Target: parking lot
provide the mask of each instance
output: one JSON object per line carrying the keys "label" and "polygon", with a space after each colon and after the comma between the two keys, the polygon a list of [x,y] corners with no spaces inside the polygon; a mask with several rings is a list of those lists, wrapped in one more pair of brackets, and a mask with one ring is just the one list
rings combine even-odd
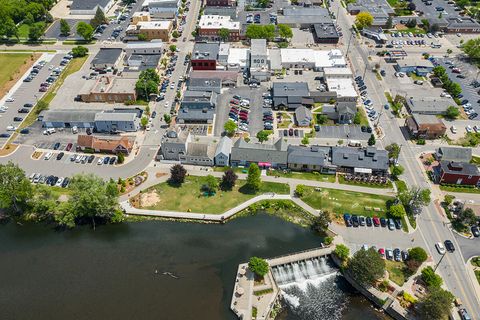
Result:
{"label": "parking lot", "polygon": [[[427,1],[432,5],[428,5],[420,0],[413,0],[413,2],[416,6],[416,11],[420,11],[424,13],[422,18],[438,18],[439,14],[442,13],[442,17],[447,18],[451,18],[460,17],[459,12],[462,10],[455,11],[456,6],[454,1],[450,0],[449,1],[445,0],[431,0]],[[443,12],[436,9],[439,8],[443,8]]]}
{"label": "parking lot", "polygon": [[337,126],[320,126],[320,130],[316,134],[316,138],[336,138],[341,139],[362,140],[368,140],[371,134],[367,132],[361,132],[361,126],[357,125],[339,125]]}
{"label": "parking lot", "polygon": [[55,38],[59,40],[59,41],[70,40],[79,40],[83,39],[81,36],[76,33],[76,27],[79,22],[84,22],[88,23],[91,21],[87,19],[65,19],[68,24],[69,24],[70,28],[70,35],[66,36],[62,36],[61,34],[60,25],[60,20],[55,20],[49,27],[45,33],[45,37],[48,38]]}
{"label": "parking lot", "polygon": [[267,88],[262,86],[258,88],[252,88],[245,86],[229,89],[218,97],[217,101],[215,127],[214,132],[215,136],[220,136],[224,130],[224,124],[229,120],[230,102],[234,95],[238,95],[242,97],[250,100],[249,113],[248,118],[249,124],[248,131],[251,136],[255,136],[257,132],[263,130],[263,125],[262,116],[264,111],[271,110],[270,108],[263,108],[263,99],[262,94],[267,93]]}
{"label": "parking lot", "polygon": [[[1,105],[9,108],[0,114],[0,134],[10,134],[6,131],[8,126],[17,127],[23,122],[21,121],[14,121],[15,116],[24,119],[29,113],[19,113],[18,110],[24,108],[25,103],[33,105],[44,95],[44,92],[39,92],[40,84],[44,82],[47,79],[54,68],[58,67],[64,55],[44,54],[36,63],[40,61],[46,61],[45,66],[39,70],[38,74],[33,78],[31,82],[22,82],[17,89],[12,89],[12,93],[5,96],[4,101],[8,98],[12,98],[15,100],[11,102],[3,102]],[[6,136],[0,139],[0,145],[2,146],[9,139]],[[22,80],[26,78],[32,69],[31,67],[22,78]]]}

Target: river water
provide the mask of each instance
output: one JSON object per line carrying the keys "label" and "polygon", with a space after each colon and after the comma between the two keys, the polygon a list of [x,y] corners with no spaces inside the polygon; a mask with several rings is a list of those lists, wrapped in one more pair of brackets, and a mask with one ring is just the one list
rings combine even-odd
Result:
{"label": "river water", "polygon": [[[274,217],[261,214],[255,216],[236,219],[224,225],[208,225],[187,223],[152,221],[99,227],[94,231],[86,226],[61,233],[41,224],[19,226],[11,223],[0,227],[0,309],[1,319],[161,319],[204,319],[213,320],[236,319],[229,307],[237,265],[252,256],[271,257],[319,246],[320,238],[308,230]],[[326,283],[323,296],[335,296],[327,302],[337,304],[342,310],[339,316],[333,315],[318,317],[318,319],[382,319],[364,298],[354,292],[338,275]],[[313,316],[304,317],[305,307],[301,311],[289,308],[278,318],[296,320],[317,319]],[[179,280],[162,273],[167,271],[177,275]]]}

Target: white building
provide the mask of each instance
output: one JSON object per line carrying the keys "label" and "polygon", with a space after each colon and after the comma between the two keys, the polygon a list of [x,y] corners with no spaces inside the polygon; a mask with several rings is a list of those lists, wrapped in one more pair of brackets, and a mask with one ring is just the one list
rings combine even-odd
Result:
{"label": "white building", "polygon": [[265,39],[251,39],[250,62],[250,73],[252,78],[261,81],[265,81],[270,79],[270,72],[268,51]]}
{"label": "white building", "polygon": [[247,48],[230,48],[227,63],[227,69],[230,70],[243,70],[248,66],[249,52],[250,50]]}
{"label": "white building", "polygon": [[152,18],[161,19],[173,19],[177,16],[178,9],[180,6],[180,0],[148,0],[148,10]]}
{"label": "white building", "polygon": [[131,42],[126,45],[125,49],[124,49],[127,56],[134,54],[140,55],[163,54],[165,45],[162,41],[157,41],[153,40],[155,41],[145,42]]}

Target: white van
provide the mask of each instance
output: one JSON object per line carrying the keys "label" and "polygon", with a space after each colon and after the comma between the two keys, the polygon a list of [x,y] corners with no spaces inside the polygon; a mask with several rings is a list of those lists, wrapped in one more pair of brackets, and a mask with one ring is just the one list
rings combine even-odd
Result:
{"label": "white van", "polygon": [[53,153],[51,152],[49,152],[45,155],[44,160],[48,160],[52,157]]}
{"label": "white van", "polygon": [[73,134],[77,134],[78,133],[78,129],[77,126],[73,126],[72,128],[72,132]]}

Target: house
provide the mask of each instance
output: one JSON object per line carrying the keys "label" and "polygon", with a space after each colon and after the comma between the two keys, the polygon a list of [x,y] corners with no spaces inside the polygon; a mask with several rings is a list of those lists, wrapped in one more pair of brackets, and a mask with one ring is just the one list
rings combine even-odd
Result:
{"label": "house", "polygon": [[187,145],[191,142],[192,138],[188,131],[173,131],[173,130],[165,133],[164,137],[162,138],[161,145],[156,157],[156,160],[180,161],[180,157],[185,156],[187,152]]}
{"label": "house", "polygon": [[397,64],[395,66],[396,71],[400,72],[409,73],[414,73],[419,76],[425,76],[429,73],[431,73],[434,67],[433,63],[427,59],[420,59],[416,57],[407,56],[402,59],[397,60]]}
{"label": "house", "polygon": [[412,114],[437,115],[441,115],[446,114],[448,107],[455,104],[453,100],[445,98],[428,97],[424,96],[425,97],[417,98],[411,97],[406,100],[406,107],[408,111]]}
{"label": "house", "polygon": [[280,109],[285,109],[294,110],[299,107],[303,105],[304,100],[310,96],[309,88],[307,83],[303,82],[273,82],[272,88],[273,108],[277,110]]}
{"label": "house", "polygon": [[328,162],[331,147],[315,146],[305,147],[301,146],[297,146],[289,145],[287,150],[288,154],[287,158],[288,164],[288,168],[292,170],[301,171],[315,171],[323,173],[332,174],[336,174],[336,168]]}
{"label": "house", "polygon": [[436,139],[446,134],[447,126],[442,122],[442,120],[433,115],[417,114],[413,114],[412,116],[406,119],[405,124],[409,132],[414,138],[431,139]]}
{"label": "house", "polygon": [[148,4],[148,10],[152,18],[159,19],[173,19],[177,16],[178,10],[180,6],[180,0],[150,0]]}
{"label": "house", "polygon": [[188,81],[188,90],[192,91],[209,92],[214,92],[217,94],[221,94],[222,82],[220,78],[211,78],[213,79],[205,78],[190,78]]}
{"label": "house", "polygon": [[135,132],[139,130],[140,126],[140,119],[138,118],[136,113],[122,112],[100,112],[95,115],[95,128],[97,132]]}
{"label": "house", "polygon": [[442,160],[452,162],[450,161],[457,162],[465,162],[469,163],[471,161],[472,157],[472,149],[470,148],[454,147],[439,147],[435,154],[435,158],[440,161]]}
{"label": "house", "polygon": [[101,76],[97,79],[89,79],[85,80],[82,87],[79,91],[78,97],[84,102],[120,103],[124,103],[128,101],[135,101],[137,97],[135,87],[137,79],[112,76]]}
{"label": "house", "polygon": [[211,144],[204,143],[188,142],[187,150],[185,154],[180,154],[179,159],[182,164],[198,165],[203,166],[213,166],[214,164],[215,146]]}
{"label": "house", "polygon": [[230,161],[230,157],[232,146],[232,141],[229,137],[225,136],[220,139],[220,140],[216,148],[214,157],[214,161],[216,166],[229,166]]}
{"label": "house", "polygon": [[380,150],[373,147],[360,148],[342,147],[332,147],[331,164],[337,166],[337,171],[354,174],[361,174],[385,176],[388,172],[389,165],[388,152],[385,150]]}
{"label": "house", "polygon": [[69,6],[70,10],[70,15],[89,15],[93,16],[96,12],[99,7],[105,14],[111,8],[115,2],[114,0],[73,0]]}
{"label": "house", "polygon": [[173,20],[162,20],[160,21],[141,21],[136,24],[132,24],[127,27],[126,31],[126,35],[130,37],[138,37],[139,35],[143,35],[147,41],[154,40],[161,40],[165,42],[169,42],[171,33],[173,28]]}
{"label": "house", "polygon": [[123,50],[120,48],[100,48],[99,52],[96,54],[91,63],[91,69],[106,69],[108,68],[113,69],[117,69],[120,64],[122,60],[123,54]]}
{"label": "house", "polygon": [[480,24],[474,19],[470,17],[466,16],[461,16],[463,17],[458,17],[446,18],[448,24],[447,25],[444,30],[448,33],[479,33],[480,31]]}
{"label": "house", "polygon": [[306,127],[310,126],[311,122],[312,122],[313,118],[311,110],[303,106],[301,106],[295,109],[295,119],[298,126],[302,127]]}
{"label": "house", "polygon": [[333,120],[337,123],[342,124],[348,124],[352,123],[354,118],[357,111],[356,105],[349,102],[338,102],[334,105],[330,105],[326,104],[322,106],[322,114],[326,115],[329,119]]}
{"label": "house", "polygon": [[77,140],[77,146],[80,150],[85,151],[92,151],[96,152],[117,154],[119,153],[128,154],[132,151],[133,143],[128,137],[124,136],[118,139],[106,138],[101,138],[90,135],[78,135]]}
{"label": "house", "polygon": [[441,184],[450,184],[465,185],[478,186],[480,179],[480,173],[479,169],[476,165],[468,163],[462,162],[444,161],[440,161],[439,165],[435,168],[434,172],[437,178],[437,182]]}
{"label": "house", "polygon": [[186,90],[184,94],[183,100],[182,100],[178,114],[176,119],[178,123],[200,123],[204,124],[209,123],[213,123],[214,114],[214,110],[216,105],[217,94],[211,91],[207,92]]}
{"label": "house", "polygon": [[217,62],[220,48],[220,43],[205,43],[197,42],[194,46],[191,57],[191,65],[193,70],[216,70],[217,66]]}
{"label": "house", "polygon": [[[240,40],[240,22],[232,20],[230,16],[210,15],[201,15],[198,26],[198,35],[200,38],[214,41],[225,40],[231,41],[235,42]],[[229,30],[228,39],[223,39],[219,30],[225,29]]]}
{"label": "house", "polygon": [[234,144],[232,148],[230,161],[232,166],[236,167],[239,166],[248,166],[252,163],[256,163],[261,168],[287,168],[287,144],[281,137],[273,144],[267,144],[249,143],[242,139],[237,140]]}

